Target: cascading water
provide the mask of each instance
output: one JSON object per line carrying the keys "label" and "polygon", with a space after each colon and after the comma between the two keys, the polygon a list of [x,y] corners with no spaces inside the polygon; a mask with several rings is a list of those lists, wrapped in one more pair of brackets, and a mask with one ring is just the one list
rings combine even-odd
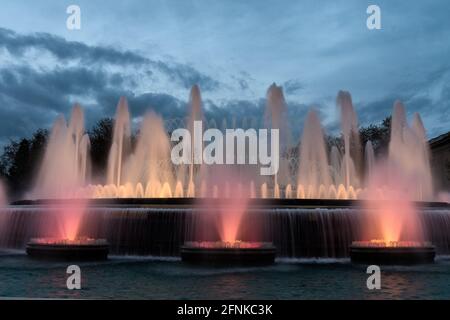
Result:
{"label": "cascading water", "polygon": [[[89,207],[83,216],[78,233],[93,238],[106,238],[111,246],[111,253],[116,254],[170,256],[178,256],[180,245],[190,241],[218,241],[223,239],[217,224],[222,218],[216,219],[217,215],[221,216],[220,210],[210,210],[204,205],[196,208],[114,207]],[[359,208],[256,208],[249,206],[243,216],[235,238],[249,242],[256,241],[273,242],[277,248],[279,257],[347,257],[348,247],[354,240],[367,240],[365,226],[367,222],[374,220],[374,215],[369,211]],[[9,232],[0,234],[0,247],[23,248],[29,239],[41,236],[57,236],[59,232],[51,232],[61,227],[58,210],[45,208],[19,208],[7,208],[3,213],[5,220],[4,226]],[[450,217],[449,210],[444,208],[427,209],[423,208],[416,214],[422,226],[425,241],[430,241],[436,246],[438,254],[450,254]],[[42,224],[49,225],[47,233],[43,234],[37,231]],[[210,217],[211,224],[204,228],[205,217]]]}

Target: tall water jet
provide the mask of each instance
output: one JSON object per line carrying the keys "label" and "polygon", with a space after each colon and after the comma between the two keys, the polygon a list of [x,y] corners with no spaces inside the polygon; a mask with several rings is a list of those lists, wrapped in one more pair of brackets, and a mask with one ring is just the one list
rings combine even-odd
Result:
{"label": "tall water jet", "polygon": [[287,107],[284,96],[282,87],[273,83],[267,90],[266,98],[267,100],[264,118],[265,122],[265,127],[269,129],[275,129],[279,131],[280,147],[280,161],[279,170],[274,178],[274,186],[278,184],[285,186],[290,182],[289,166],[286,156],[288,149],[291,145],[291,136],[288,119],[287,111]]}
{"label": "tall water jet", "polygon": [[409,127],[406,117],[405,109],[403,105],[400,101],[395,101],[392,119],[390,144],[389,145],[389,160],[392,164],[402,168],[404,174],[414,180],[413,184],[408,187],[409,191],[414,199],[423,200],[432,200],[433,196],[432,180],[429,157],[429,153],[425,130],[419,115],[414,115],[413,125]]}
{"label": "tall water jet", "polygon": [[[170,190],[174,187],[173,177],[170,159],[170,142],[161,117],[150,111],[143,119],[138,136],[135,150],[133,154],[127,162],[123,176],[124,183],[131,183],[134,187],[139,183],[143,186],[167,185]],[[152,189],[148,197],[159,197],[162,195]],[[168,194],[165,190],[163,193]]]}
{"label": "tall water jet", "polygon": [[305,121],[300,148],[300,160],[298,176],[298,189],[310,190],[306,196],[309,197],[313,196],[319,189],[321,185],[328,189],[331,184],[331,180],[328,163],[328,159],[325,144],[324,134],[318,117],[315,111],[310,111],[307,116]]}
{"label": "tall water jet", "polygon": [[[202,156],[203,145],[197,145],[197,141],[202,141],[203,131],[205,129],[205,125],[202,126],[202,132],[196,132],[194,124],[195,121],[201,121],[205,124],[202,107],[202,101],[199,85],[195,85],[191,88],[188,108],[189,106],[189,110],[186,126],[190,133],[191,139],[191,148],[190,161],[191,163],[187,169],[185,165],[179,165],[177,169],[177,180],[182,182],[183,185],[188,186],[188,193],[189,195],[195,194],[195,186],[199,186],[201,184],[201,180],[206,174],[206,169],[204,165],[202,165],[202,159],[199,159],[195,156]],[[195,139],[200,135],[202,139]],[[190,186],[192,190],[189,191]]]}
{"label": "tall water jet", "polygon": [[128,103],[125,97],[121,97],[117,106],[113,133],[113,137],[108,159],[107,176],[107,184],[113,184],[119,187],[122,183],[122,168],[131,147],[131,132],[130,117]]}
{"label": "tall water jet", "polygon": [[331,149],[330,156],[330,164],[332,183],[336,186],[342,183],[343,179],[342,178],[342,167],[341,162],[342,158],[339,150],[337,146],[333,145]]}
{"label": "tall water jet", "polygon": [[367,141],[365,148],[365,172],[366,176],[365,177],[366,181],[370,181],[373,174],[373,170],[375,165],[375,156],[373,146],[371,142],[372,141]]}
{"label": "tall water jet", "polygon": [[358,187],[359,181],[357,172],[359,172],[358,168],[360,153],[360,143],[357,118],[356,114],[354,110],[351,96],[349,92],[345,91],[339,91],[337,99],[337,103],[340,108],[341,116],[341,125],[344,142],[344,155],[343,166],[345,174],[344,175],[345,179],[344,183],[347,189],[351,186]]}
{"label": "tall water jet", "polygon": [[89,170],[90,166],[89,153],[90,144],[88,135],[84,133],[84,118],[83,111],[77,103],[73,108],[69,125],[67,126],[63,116],[58,117],[53,126],[45,151],[42,163],[38,173],[35,185],[31,194],[32,198],[49,198],[69,197],[74,195],[78,189],[85,185],[89,182],[90,176]]}
{"label": "tall water jet", "polygon": [[7,205],[8,204],[8,200],[7,191],[4,183],[2,179],[0,179],[0,207],[3,207]]}
{"label": "tall water jet", "polygon": [[430,161],[430,150],[426,134],[426,131],[421,118],[418,113],[414,113],[413,117],[412,128],[413,132],[415,132],[417,141],[416,140],[419,159],[418,161],[419,175],[419,195],[422,199],[430,201],[434,200],[433,197],[434,192],[433,187],[431,168]]}

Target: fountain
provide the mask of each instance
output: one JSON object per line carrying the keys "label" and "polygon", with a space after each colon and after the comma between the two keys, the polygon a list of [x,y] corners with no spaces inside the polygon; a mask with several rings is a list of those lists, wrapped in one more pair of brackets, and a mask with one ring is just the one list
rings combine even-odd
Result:
{"label": "fountain", "polygon": [[[199,199],[196,207],[200,210],[208,213],[200,216],[195,225],[196,234],[195,239],[204,239],[200,241],[186,241],[180,251],[182,260],[189,263],[217,265],[264,265],[273,263],[276,255],[276,247],[270,242],[263,242],[251,240],[243,241],[239,238],[244,235],[239,232],[243,219],[246,214],[251,194],[248,188],[242,188],[247,178],[237,174],[238,170],[222,165],[215,168],[214,175],[209,176],[205,182],[206,186],[213,186],[213,188],[207,188],[205,198]],[[259,238],[259,231],[257,227],[245,232],[245,237]],[[211,232],[213,227],[217,233],[219,240]],[[215,190],[227,190],[221,194],[215,193]]]}
{"label": "fountain", "polygon": [[412,199],[432,199],[432,189],[429,160],[424,129],[419,115],[415,114],[411,127],[407,122],[404,107],[400,102],[395,102],[388,158],[375,164],[370,143],[366,146],[367,175],[367,191],[370,195],[370,200],[365,202],[366,208],[376,213],[376,219],[373,224],[365,226],[365,235],[370,241],[354,241],[350,248],[350,255],[353,262],[373,264],[403,264],[430,263],[434,261],[435,253],[435,248],[430,242],[424,241],[425,235]]}
{"label": "fountain", "polygon": [[[84,116],[80,105],[76,104],[73,108],[70,121],[68,126],[62,116],[55,121],[48,143],[41,168],[38,175],[36,184],[31,193],[31,197],[48,197],[52,198],[77,196],[81,188],[89,179],[90,175],[89,152],[90,144],[88,135],[84,133]],[[62,205],[51,204],[47,210],[53,210],[57,212],[57,227],[47,223],[43,223],[35,227],[38,234],[51,235],[51,237],[40,237],[33,238],[27,243],[26,250],[29,256],[37,258],[46,258],[66,260],[76,259],[81,260],[105,260],[108,253],[108,242],[103,239],[90,239],[86,237],[80,237],[78,233],[79,226],[83,217],[87,204],[85,198],[75,202]]]}
{"label": "fountain", "polygon": [[[424,126],[418,114],[409,125],[404,107],[399,101],[394,104],[389,152],[384,159],[377,155],[371,142],[361,145],[356,114],[350,94],[340,91],[337,100],[341,116],[342,143],[329,144],[318,115],[313,109],[307,113],[300,141],[294,141],[287,124],[287,106],[282,89],[274,84],[267,91],[266,111],[261,119],[241,119],[244,130],[252,123],[253,128],[280,129],[280,170],[274,176],[260,176],[261,164],[209,165],[196,158],[196,149],[204,149],[202,140],[196,139],[207,129],[213,128],[223,133],[230,127],[237,128],[238,119],[224,119],[220,130],[216,122],[206,119],[199,86],[193,86],[185,118],[169,121],[150,111],[143,117],[137,131],[132,126],[132,108],[124,97],[120,98],[117,108],[107,166],[103,178],[91,173],[89,136],[85,133],[83,111],[78,104],[74,108],[68,125],[61,116],[54,124],[36,181],[26,198],[2,209],[0,220],[0,247],[25,248],[33,256],[39,246],[53,249],[98,246],[115,254],[125,254],[182,256],[185,261],[204,260],[205,251],[213,261],[246,259],[244,253],[249,253],[249,261],[254,262],[255,254],[260,254],[264,263],[273,262],[274,257],[348,257],[361,248],[406,248],[411,251],[411,244],[441,254],[450,254],[450,209],[447,203],[437,202],[432,185],[429,154]],[[174,144],[170,134],[179,127],[190,131],[192,149],[185,155],[192,163],[175,165],[171,159],[171,150]],[[195,129],[195,121],[203,121],[202,130]],[[66,252],[62,256],[77,256]]]}

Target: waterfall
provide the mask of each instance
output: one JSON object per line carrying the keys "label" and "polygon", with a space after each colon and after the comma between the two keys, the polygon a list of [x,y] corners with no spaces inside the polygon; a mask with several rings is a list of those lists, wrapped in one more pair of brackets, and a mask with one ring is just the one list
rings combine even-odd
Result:
{"label": "waterfall", "polygon": [[[80,226],[79,235],[97,238],[106,238],[110,244],[112,254],[154,255],[165,256],[178,256],[180,246],[186,241],[194,241],[203,240],[216,241],[220,239],[220,231],[214,223],[208,224],[208,220],[223,213],[216,210],[185,208],[153,208],[90,207],[83,216]],[[348,245],[354,240],[363,240],[363,224],[370,220],[371,212],[355,208],[314,209],[304,208],[261,208],[253,207],[248,209],[241,222],[237,238],[246,241],[272,241],[277,248],[279,257],[348,257]],[[44,207],[12,207],[3,209],[0,215],[3,222],[0,226],[0,247],[15,248],[23,248],[28,240],[33,237],[54,236],[61,227],[61,222],[57,210]],[[436,246],[438,254],[450,254],[450,208],[429,208],[421,210],[419,217],[425,233],[425,238]],[[39,226],[44,224],[48,226],[44,229]],[[210,227],[204,228],[205,222]],[[44,235],[41,230],[46,230]]]}

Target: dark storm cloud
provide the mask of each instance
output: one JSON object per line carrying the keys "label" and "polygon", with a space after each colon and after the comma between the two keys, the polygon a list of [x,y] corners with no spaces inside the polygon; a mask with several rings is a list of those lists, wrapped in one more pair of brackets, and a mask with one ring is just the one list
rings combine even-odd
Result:
{"label": "dark storm cloud", "polygon": [[404,100],[399,97],[393,96],[389,96],[366,104],[358,105],[359,104],[354,105],[358,112],[358,120],[361,125],[365,125],[373,123],[378,123],[387,117],[391,115],[393,108],[394,102],[397,100]]}
{"label": "dark storm cloud", "polygon": [[39,128],[50,128],[51,124],[54,120],[54,115],[32,107],[19,101],[14,101],[8,97],[1,93],[0,94],[0,119],[0,146],[4,145],[11,139],[17,139],[30,136],[31,133]]}
{"label": "dark storm cloud", "polygon": [[[431,138],[450,129],[450,100],[448,99],[450,96],[450,87],[447,87],[442,93],[439,99],[434,101],[427,96],[414,96],[410,97],[406,96],[388,96],[382,99],[358,106],[357,106],[359,121],[361,125],[366,126],[370,124],[379,123],[387,117],[392,116],[393,106],[396,100],[404,102],[406,114],[410,118],[413,113],[419,113],[424,120],[430,116],[437,116],[436,122],[442,124],[442,126],[437,125],[433,127],[426,128],[427,130],[428,137]],[[433,113],[429,113],[432,109]]]}
{"label": "dark storm cloud", "polygon": [[61,62],[74,61],[78,62],[83,65],[93,65],[97,66],[107,64],[123,66],[132,65],[136,67],[141,67],[148,68],[147,73],[153,74],[152,69],[157,70],[166,76],[172,81],[178,84],[184,88],[189,88],[194,84],[198,84],[206,91],[217,89],[219,86],[219,82],[188,65],[177,63],[171,63],[158,60],[153,60],[131,51],[121,51],[111,47],[105,46],[94,46],[74,41],[68,41],[64,38],[46,33],[36,33],[28,35],[19,34],[11,30],[0,28],[0,48],[4,48],[13,56],[22,56],[28,51],[32,49],[42,50],[50,53]]}
{"label": "dark storm cloud", "polygon": [[190,66],[186,65],[178,64],[174,64],[164,63],[159,60],[156,64],[161,71],[168,75],[170,80],[175,81],[180,84],[183,88],[188,89],[194,84],[199,84],[203,90],[208,91],[216,89],[219,87],[219,82],[199,72]]}
{"label": "dark storm cloud", "polygon": [[72,41],[68,41],[61,37],[45,33],[36,33],[28,35],[18,34],[11,30],[0,28],[0,45],[2,46],[12,54],[16,56],[25,54],[29,49],[38,49],[48,51],[60,60],[64,61],[71,60],[79,60],[83,63],[101,63],[101,62],[113,64],[134,64],[141,65],[150,61],[139,55],[129,51],[119,51],[110,47],[90,46],[80,42]]}
{"label": "dark storm cloud", "polygon": [[[81,102],[86,109],[86,126],[92,126],[100,117],[113,117],[120,96],[126,96],[129,100],[132,115],[136,117],[144,114],[149,108],[167,118],[182,117],[186,114],[186,103],[169,94],[161,93],[149,93],[135,94],[135,88],[142,81],[138,72],[154,81],[159,81],[162,76],[174,84],[171,89],[178,87],[186,89],[196,83],[200,85],[203,91],[213,90],[219,87],[219,82],[203,74],[191,66],[173,62],[165,62],[146,58],[134,52],[117,50],[109,47],[93,46],[73,41],[68,41],[63,38],[46,33],[38,33],[23,35],[0,27],[0,60],[6,52],[15,59],[13,64],[9,62],[0,65],[0,143],[2,144],[10,138],[25,137],[40,127],[50,128],[57,114],[63,114],[68,118],[72,105],[76,102]],[[27,52],[48,52],[55,58],[57,63],[47,61],[45,57],[39,61],[28,58]]]}
{"label": "dark storm cloud", "polygon": [[291,94],[298,93],[301,89],[305,88],[304,87],[301,81],[297,79],[292,79],[287,81],[283,84],[284,92],[287,94]]}
{"label": "dark storm cloud", "polygon": [[120,96],[125,96],[128,101],[131,117],[135,118],[143,116],[149,111],[153,111],[166,119],[181,118],[187,116],[188,111],[186,102],[178,99],[172,95],[161,93],[146,93],[137,95],[130,91],[110,90],[105,90],[97,95],[97,100],[101,110],[101,114],[104,116],[113,117],[115,113],[117,104],[119,100]]}
{"label": "dark storm cloud", "polygon": [[104,90],[111,85],[118,86],[124,81],[119,74],[109,74],[100,70],[94,70],[81,67],[57,68],[53,70],[45,71],[38,71],[28,66],[9,66],[0,70],[0,92],[12,101],[16,101],[34,108],[39,108],[61,112],[65,111],[70,101],[69,96],[77,96],[90,97]]}
{"label": "dark storm cloud", "polygon": [[[28,49],[36,49],[48,51],[60,61],[80,60],[69,68],[63,64],[52,69],[35,68],[28,64],[3,66],[0,70],[0,90],[3,104],[12,108],[0,110],[7,118],[15,120],[16,126],[5,125],[0,134],[6,136],[26,136],[41,126],[49,128],[57,113],[62,113],[68,116],[71,106],[79,98],[93,101],[85,106],[88,110],[86,114],[86,126],[92,126],[100,117],[113,117],[120,95],[128,98],[131,116],[138,119],[151,109],[165,119],[182,119],[188,116],[187,102],[179,99],[170,94],[145,92],[137,95],[133,89],[138,81],[129,74],[112,73],[104,64],[110,64],[147,66],[146,73],[153,76],[154,72],[150,67],[162,72],[172,81],[187,89],[194,83],[199,83],[203,91],[213,90],[219,87],[219,82],[202,74],[192,67],[176,63],[167,63],[159,61],[152,61],[132,52],[124,52],[105,47],[96,47],[77,42],[67,41],[63,38],[44,33],[21,35],[7,29],[0,29],[0,46],[15,56],[25,55]],[[255,101],[239,100],[229,100],[218,105],[209,99],[204,102],[205,116],[208,121],[214,120],[219,127],[224,118],[229,125],[237,118],[236,126],[242,126],[242,119],[246,118],[247,126],[253,124],[260,125],[266,102],[264,98]],[[294,119],[302,122],[305,112],[296,113],[297,108],[293,107],[289,109]],[[300,84],[289,82],[288,89],[297,90]],[[246,80],[242,78],[241,87],[248,87]]]}

